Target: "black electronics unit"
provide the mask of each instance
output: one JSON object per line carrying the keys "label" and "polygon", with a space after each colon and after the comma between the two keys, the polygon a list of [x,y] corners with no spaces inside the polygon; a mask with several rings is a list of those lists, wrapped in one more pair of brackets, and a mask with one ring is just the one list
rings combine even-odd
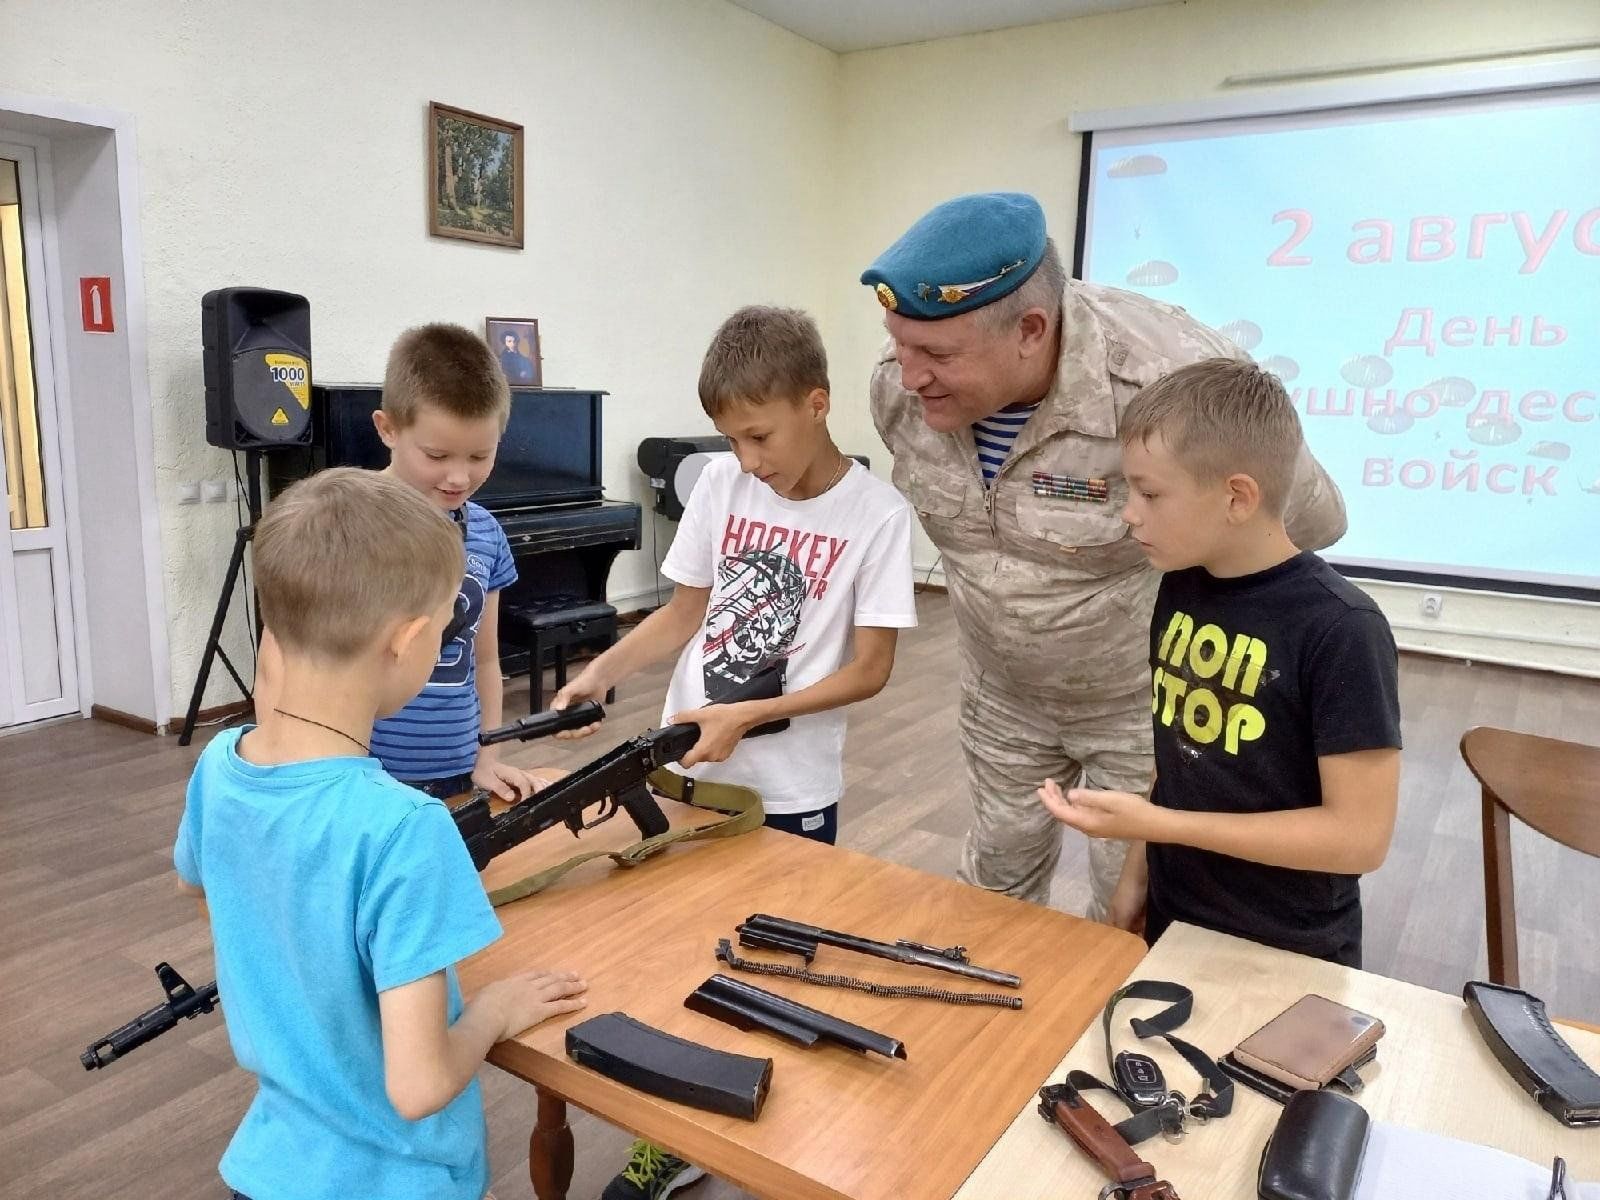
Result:
{"label": "black electronics unit", "polygon": [[309,303],[304,296],[262,288],[236,287],[213,290],[202,297],[202,348],[207,442],[227,450],[266,450],[307,445],[313,440]]}
{"label": "black electronics unit", "polygon": [[[602,498],[601,404],[606,392],[600,390],[512,387],[511,414],[490,477],[472,498],[491,511],[505,532],[520,578],[502,594],[500,632],[502,670],[514,676],[547,664],[556,666],[559,687],[567,647],[591,640],[601,649],[614,637],[614,624],[593,619],[595,608],[607,601],[609,572],[616,555],[641,545],[641,509],[636,503]],[[371,419],[381,403],[381,388],[377,384],[317,385],[313,395],[314,441],[300,453],[267,455],[269,489],[274,496],[294,481],[334,465],[381,470],[390,459]],[[536,705],[542,702],[541,679],[535,679],[532,692]]]}
{"label": "black electronics unit", "polygon": [[[602,497],[602,398],[608,393],[596,390],[513,387],[510,419],[500,442],[493,473],[472,499],[497,512],[554,505],[597,503]],[[373,424],[373,414],[381,406],[381,389],[377,384],[317,385],[312,396],[317,428],[312,451],[295,462],[275,457],[268,465],[274,494],[295,479],[332,465],[380,469],[388,464],[388,453]]]}

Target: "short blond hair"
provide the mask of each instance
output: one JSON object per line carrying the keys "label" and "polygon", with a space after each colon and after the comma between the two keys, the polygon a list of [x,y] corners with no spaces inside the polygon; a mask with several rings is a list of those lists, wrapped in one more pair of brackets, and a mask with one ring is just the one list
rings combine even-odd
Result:
{"label": "short blond hair", "polygon": [[1171,453],[1194,477],[1210,483],[1238,473],[1252,477],[1260,488],[1262,508],[1274,516],[1282,516],[1293,480],[1303,437],[1298,417],[1280,379],[1252,362],[1215,357],[1178,369],[1141,390],[1125,411],[1118,432],[1123,444],[1146,443],[1158,433]]}
{"label": "short blond hair", "polygon": [[510,415],[510,387],[497,358],[484,339],[462,325],[433,323],[405,330],[395,342],[388,357],[382,392],[382,409],[396,428],[410,427],[422,406],[431,406],[460,419],[473,420],[494,416],[503,432]]}
{"label": "short blond hair", "polygon": [[429,615],[460,587],[465,569],[463,539],[456,525],[412,487],[383,473],[352,468],[333,468],[293,484],[271,503],[254,533],[253,562],[262,620],[285,650],[341,661],[351,660],[370,645],[387,621]]}
{"label": "short blond hair", "polygon": [[716,332],[703,360],[698,387],[703,410],[714,418],[735,401],[758,404],[776,400],[799,401],[816,389],[829,390],[827,358],[818,329],[812,318],[802,310],[768,306],[746,306],[729,317]]}
{"label": "short blond hair", "polygon": [[1008,332],[1015,327],[1024,313],[1037,307],[1049,314],[1052,326],[1059,323],[1063,296],[1067,277],[1054,239],[1047,237],[1042,258],[1032,274],[1022,285],[1001,298],[975,310],[979,315],[979,323],[992,332]]}

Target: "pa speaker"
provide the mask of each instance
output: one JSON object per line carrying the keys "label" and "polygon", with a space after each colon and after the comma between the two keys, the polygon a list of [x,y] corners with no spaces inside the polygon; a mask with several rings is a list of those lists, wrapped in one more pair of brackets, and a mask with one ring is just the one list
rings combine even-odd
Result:
{"label": "pa speaker", "polygon": [[654,510],[673,520],[681,520],[689,494],[700,473],[714,454],[727,453],[729,449],[727,438],[715,434],[683,437],[653,437],[642,439],[637,449],[637,461],[654,493]]}
{"label": "pa speaker", "polygon": [[202,323],[207,442],[229,450],[258,450],[307,445],[312,441],[309,301],[296,294],[259,288],[235,287],[206,292],[202,302]]}

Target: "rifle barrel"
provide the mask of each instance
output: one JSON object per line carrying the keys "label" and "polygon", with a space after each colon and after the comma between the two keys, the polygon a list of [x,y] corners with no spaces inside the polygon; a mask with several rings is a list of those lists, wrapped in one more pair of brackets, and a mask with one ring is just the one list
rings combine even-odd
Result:
{"label": "rifle barrel", "polygon": [[900,944],[891,944],[764,914],[753,914],[744,923],[754,931],[806,942],[825,944],[892,961],[923,966],[1002,986],[1020,987],[1021,979],[1013,974],[977,966],[960,957]]}
{"label": "rifle barrel", "polygon": [[562,731],[577,729],[604,721],[606,711],[598,702],[587,701],[562,710],[554,710],[533,714],[481,733],[478,740],[481,745],[492,745],[513,740],[525,741],[549,736]]}

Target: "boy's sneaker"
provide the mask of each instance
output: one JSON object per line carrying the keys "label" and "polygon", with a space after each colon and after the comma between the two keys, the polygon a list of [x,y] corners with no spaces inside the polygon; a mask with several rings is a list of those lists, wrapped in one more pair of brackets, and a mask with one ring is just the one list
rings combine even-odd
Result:
{"label": "boy's sneaker", "polygon": [[635,1140],[631,1147],[628,1165],[604,1190],[601,1200],[662,1200],[706,1178],[703,1170],[644,1140]]}

